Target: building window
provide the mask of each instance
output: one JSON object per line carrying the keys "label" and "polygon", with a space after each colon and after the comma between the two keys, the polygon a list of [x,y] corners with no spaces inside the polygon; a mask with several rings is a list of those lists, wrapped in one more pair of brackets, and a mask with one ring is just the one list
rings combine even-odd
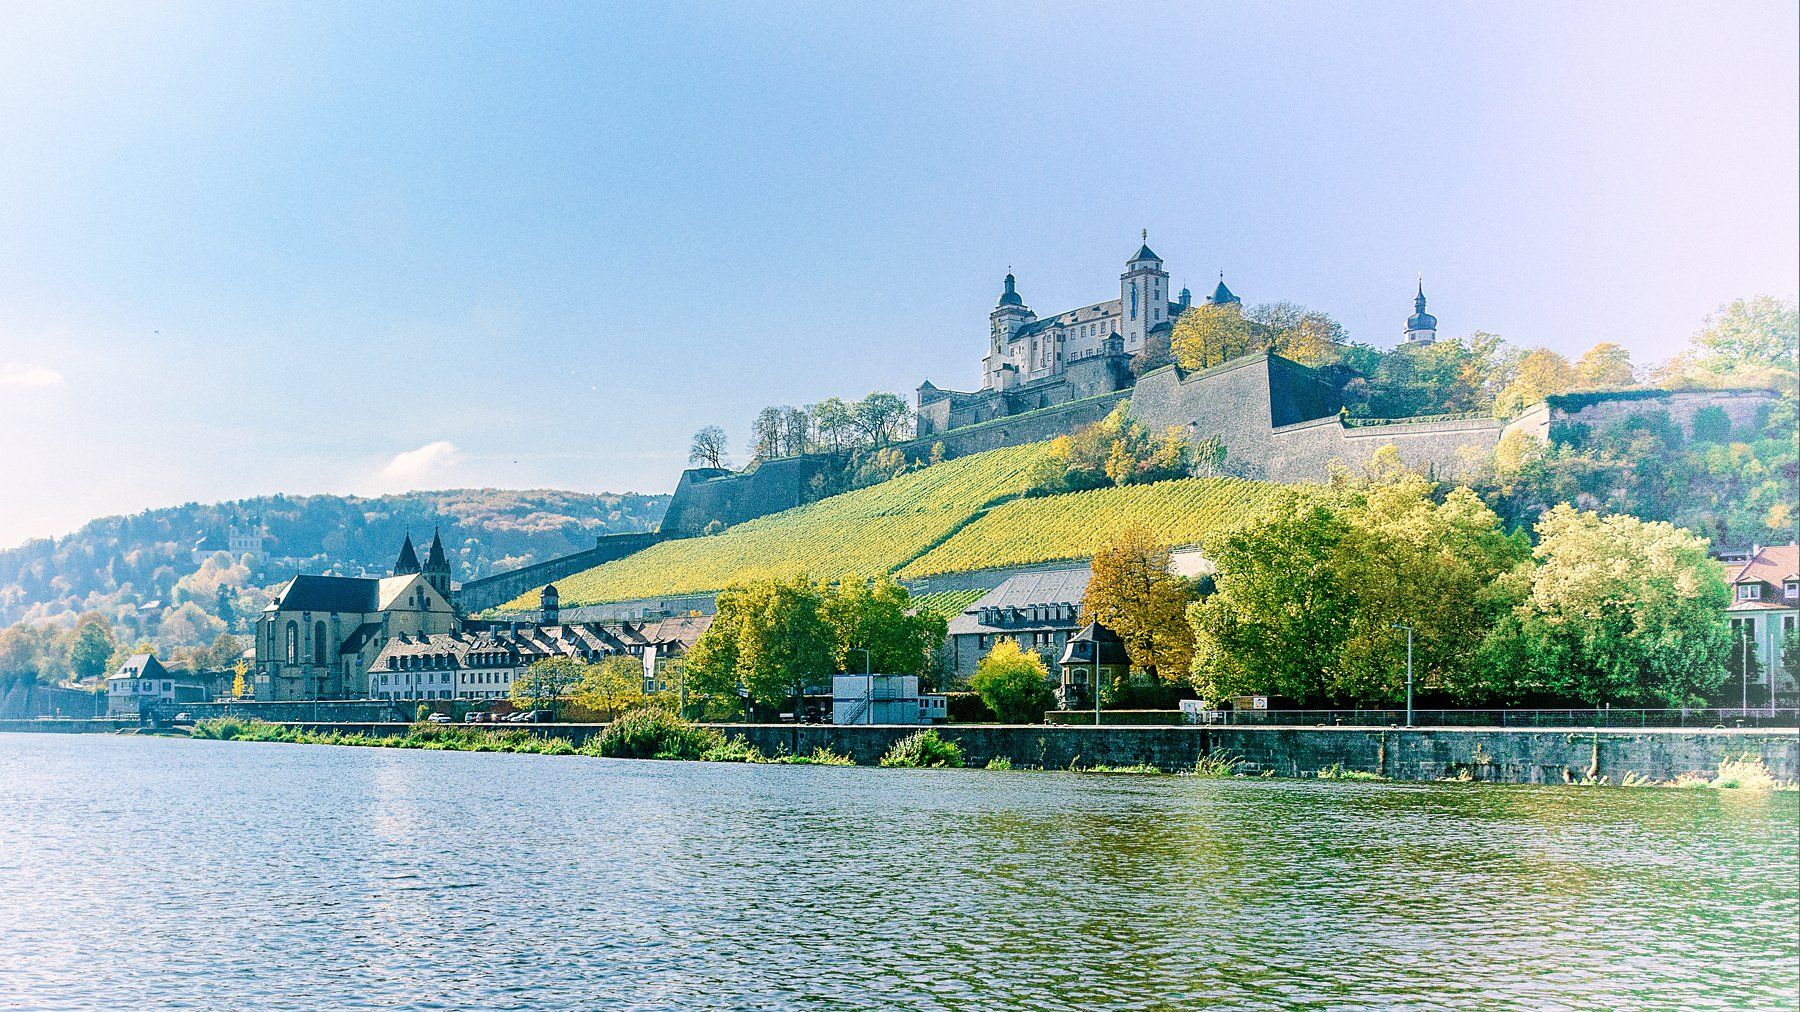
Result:
{"label": "building window", "polygon": [[1784,582],[1783,593],[1784,597],[1790,600],[1800,598],[1800,580],[1791,579]]}
{"label": "building window", "polygon": [[318,666],[323,666],[327,663],[326,636],[326,625],[322,620],[315,623],[314,628],[313,663]]}
{"label": "building window", "polygon": [[1743,583],[1738,586],[1738,601],[1749,601],[1760,600],[1762,587],[1760,583]]}
{"label": "building window", "polygon": [[286,635],[285,656],[288,664],[298,664],[299,638],[298,627],[295,622],[291,621],[286,626]]}

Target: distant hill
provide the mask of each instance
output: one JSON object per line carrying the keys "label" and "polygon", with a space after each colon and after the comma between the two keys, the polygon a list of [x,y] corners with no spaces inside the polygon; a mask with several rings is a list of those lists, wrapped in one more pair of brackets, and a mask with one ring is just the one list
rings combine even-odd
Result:
{"label": "distant hill", "polygon": [[[297,573],[387,573],[404,535],[411,533],[422,553],[436,526],[440,531],[458,582],[592,547],[595,535],[655,530],[667,506],[668,495],[596,494],[546,490],[465,489],[408,493],[370,498],[330,495],[260,497],[216,504],[193,504],[97,519],[65,538],[37,540],[0,552],[0,625],[92,609],[123,617],[154,603],[162,608],[189,599],[213,615],[220,611],[214,600],[221,582],[235,588],[265,588]],[[215,559],[203,569],[194,547],[203,538],[223,549],[233,524],[245,525],[257,517],[269,529],[268,560],[244,566]],[[243,615],[227,622],[241,629]]]}

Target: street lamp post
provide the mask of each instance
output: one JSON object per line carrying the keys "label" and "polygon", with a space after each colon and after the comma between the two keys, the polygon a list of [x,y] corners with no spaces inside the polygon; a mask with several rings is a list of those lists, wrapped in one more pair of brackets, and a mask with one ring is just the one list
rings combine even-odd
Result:
{"label": "street lamp post", "polygon": [[1099,676],[1099,639],[1097,634],[1091,645],[1093,656],[1093,670],[1091,687],[1094,699],[1094,714],[1096,728],[1101,724],[1101,710]]}
{"label": "street lamp post", "polygon": [[1748,689],[1750,677],[1750,656],[1751,638],[1747,628],[1741,638],[1741,671],[1742,679],[1741,714],[1746,717],[1748,713]]}
{"label": "street lamp post", "polygon": [[1405,630],[1407,635],[1406,699],[1406,719],[1405,726],[1411,728],[1414,723],[1414,699],[1413,695],[1414,683],[1413,654],[1413,628],[1408,625],[1395,623],[1392,628]]}

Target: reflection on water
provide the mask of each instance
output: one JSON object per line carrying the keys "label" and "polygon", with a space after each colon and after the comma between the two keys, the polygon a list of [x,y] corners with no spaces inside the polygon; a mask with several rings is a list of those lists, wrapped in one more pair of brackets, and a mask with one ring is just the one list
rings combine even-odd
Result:
{"label": "reflection on water", "polygon": [[83,736],[0,736],[0,1007],[879,1008],[1794,1008],[1800,981],[1800,801],[1795,796],[1642,790],[1232,781],[975,772],[731,766]]}

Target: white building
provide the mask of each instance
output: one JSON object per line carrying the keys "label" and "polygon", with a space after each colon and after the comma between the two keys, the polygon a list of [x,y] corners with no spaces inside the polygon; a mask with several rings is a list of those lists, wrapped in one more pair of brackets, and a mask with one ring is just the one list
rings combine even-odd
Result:
{"label": "white building", "polygon": [[207,680],[188,671],[167,669],[150,653],[136,653],[126,659],[117,671],[107,679],[108,716],[138,716],[147,704],[202,702],[210,698]]}
{"label": "white building", "polygon": [[[1800,693],[1794,677],[1782,669],[1783,652],[1791,637],[1800,636],[1800,542],[1783,546],[1755,547],[1743,563],[1728,569],[1734,601],[1726,608],[1733,635],[1732,642],[1734,651],[1747,652],[1758,662],[1750,684],[1760,690],[1772,686],[1774,703],[1791,704]],[[1727,700],[1733,686],[1726,685]]]}
{"label": "white building", "polygon": [[839,725],[861,724],[922,725],[947,719],[947,697],[942,693],[920,693],[918,676],[883,674],[838,674],[833,679],[833,723]]}

